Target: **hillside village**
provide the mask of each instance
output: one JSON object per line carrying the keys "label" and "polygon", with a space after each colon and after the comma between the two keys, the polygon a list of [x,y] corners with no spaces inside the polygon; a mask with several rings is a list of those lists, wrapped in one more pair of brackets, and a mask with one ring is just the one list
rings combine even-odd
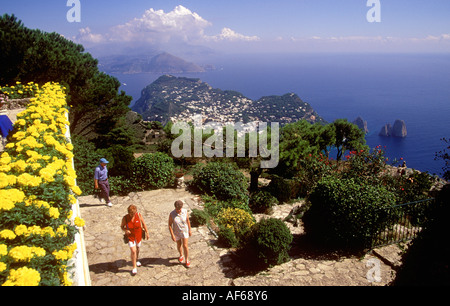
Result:
{"label": "hillside village", "polygon": [[214,89],[208,84],[198,79],[182,78],[166,75],[161,77],[143,90],[141,98],[136,102],[132,109],[142,115],[143,119],[147,121],[158,121],[165,125],[169,120],[173,122],[184,121],[191,122],[194,115],[202,115],[204,122],[212,121],[220,123],[249,122],[259,121],[266,122],[277,122],[285,124],[304,119],[312,123],[319,122],[326,122],[314,110],[309,104],[303,101],[295,94],[291,93],[280,96],[267,96],[255,101],[246,97],[239,92],[219,89]]}

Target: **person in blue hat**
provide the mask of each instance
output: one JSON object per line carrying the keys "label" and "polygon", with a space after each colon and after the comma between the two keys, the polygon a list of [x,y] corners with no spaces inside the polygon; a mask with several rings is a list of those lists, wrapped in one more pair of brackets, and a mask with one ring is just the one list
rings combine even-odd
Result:
{"label": "person in blue hat", "polygon": [[113,207],[109,197],[110,190],[110,186],[108,180],[108,173],[107,164],[109,163],[105,158],[101,158],[100,160],[100,164],[95,168],[94,179],[94,183],[95,189],[101,189],[100,198],[101,202],[104,199],[109,207]]}

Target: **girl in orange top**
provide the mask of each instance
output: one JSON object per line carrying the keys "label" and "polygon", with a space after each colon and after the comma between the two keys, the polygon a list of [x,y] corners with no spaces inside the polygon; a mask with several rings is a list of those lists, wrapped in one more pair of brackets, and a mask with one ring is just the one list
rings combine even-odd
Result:
{"label": "girl in orange top", "polygon": [[124,230],[129,240],[129,245],[131,252],[131,258],[133,266],[132,274],[134,275],[137,274],[137,267],[141,266],[141,264],[138,260],[139,254],[139,250],[141,245],[142,239],[142,226],[144,229],[146,234],[146,238],[148,241],[149,234],[144,220],[141,214],[137,212],[137,207],[134,205],[130,205],[128,208],[128,214],[124,216],[122,220],[121,229]]}

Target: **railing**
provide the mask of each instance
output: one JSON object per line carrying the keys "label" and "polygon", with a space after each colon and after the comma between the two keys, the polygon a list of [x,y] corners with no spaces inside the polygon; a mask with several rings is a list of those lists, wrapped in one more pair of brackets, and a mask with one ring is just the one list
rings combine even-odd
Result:
{"label": "railing", "polygon": [[385,216],[384,220],[386,220],[385,226],[381,228],[377,236],[373,239],[372,248],[408,241],[414,239],[421,231],[429,216],[429,212],[435,202],[434,198],[427,199],[403,204],[393,206],[389,208]]}

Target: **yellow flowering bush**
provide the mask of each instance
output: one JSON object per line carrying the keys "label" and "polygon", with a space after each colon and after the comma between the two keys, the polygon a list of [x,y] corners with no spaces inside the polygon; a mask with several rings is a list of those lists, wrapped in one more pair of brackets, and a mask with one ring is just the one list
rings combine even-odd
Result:
{"label": "yellow flowering bush", "polygon": [[217,216],[217,220],[220,225],[231,230],[236,234],[243,229],[248,229],[252,227],[255,223],[253,216],[244,210],[239,208],[226,208],[221,210]]}
{"label": "yellow flowering bush", "polygon": [[76,203],[76,196],[82,194],[76,183],[76,173],[72,165],[73,147],[68,141],[67,134],[69,125],[65,89],[57,83],[48,83],[42,86],[32,83],[24,85],[19,82],[13,86],[0,88],[0,90],[11,98],[31,98],[29,104],[25,110],[17,115],[17,120],[4,152],[0,156],[0,286],[71,285],[69,274],[71,267],[68,263],[76,249],[75,236],[79,227],[84,226],[84,221],[79,218],[72,219],[72,205]]}

